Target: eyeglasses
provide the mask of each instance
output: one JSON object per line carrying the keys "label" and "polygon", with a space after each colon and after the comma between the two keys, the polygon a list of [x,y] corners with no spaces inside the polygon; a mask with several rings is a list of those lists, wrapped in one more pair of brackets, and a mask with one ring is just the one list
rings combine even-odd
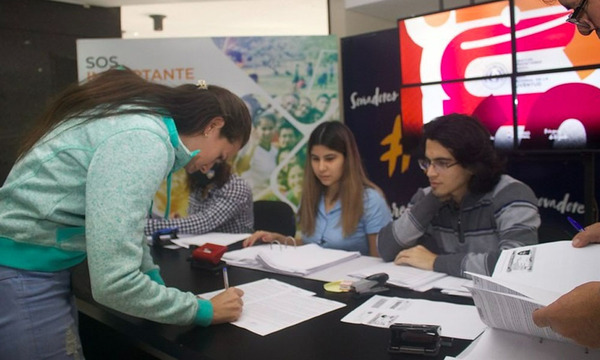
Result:
{"label": "eyeglasses", "polygon": [[430,166],[434,166],[433,167],[436,172],[442,172],[453,166],[457,165],[459,163],[457,162],[452,163],[450,160],[443,159],[435,160],[431,160],[424,158],[426,159],[419,159],[418,162],[419,166],[423,171],[427,172]]}
{"label": "eyeglasses", "polygon": [[583,13],[585,5],[587,4],[587,0],[583,0],[580,5],[576,7],[566,20],[568,22],[577,26],[585,28],[590,28],[589,24],[586,23],[581,21],[580,18]]}

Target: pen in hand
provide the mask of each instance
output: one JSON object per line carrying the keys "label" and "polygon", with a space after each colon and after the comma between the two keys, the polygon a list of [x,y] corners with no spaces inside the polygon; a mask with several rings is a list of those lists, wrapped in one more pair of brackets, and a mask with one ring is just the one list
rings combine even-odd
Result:
{"label": "pen in hand", "polygon": [[572,218],[571,217],[567,217],[567,218],[570,223],[578,232],[582,232],[586,230],[576,221]]}
{"label": "pen in hand", "polygon": [[223,273],[224,287],[226,291],[229,287],[229,281],[228,276],[227,267],[223,267],[222,271]]}

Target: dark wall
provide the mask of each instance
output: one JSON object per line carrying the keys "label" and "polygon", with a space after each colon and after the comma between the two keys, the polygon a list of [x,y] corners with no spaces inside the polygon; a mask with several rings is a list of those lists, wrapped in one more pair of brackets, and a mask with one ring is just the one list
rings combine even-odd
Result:
{"label": "dark wall", "polygon": [[48,100],[67,85],[77,81],[76,52],[76,40],[82,38],[121,38],[120,8],[87,7],[43,0],[1,0],[0,5],[0,167],[0,184],[3,183],[15,159],[21,136],[33,125],[34,118],[40,114]]}

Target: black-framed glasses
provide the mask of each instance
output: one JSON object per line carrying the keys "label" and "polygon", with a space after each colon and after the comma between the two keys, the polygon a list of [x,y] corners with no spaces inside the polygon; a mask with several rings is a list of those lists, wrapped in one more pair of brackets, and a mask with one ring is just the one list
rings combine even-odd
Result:
{"label": "black-framed glasses", "polygon": [[580,5],[576,7],[566,20],[568,22],[575,25],[580,27],[589,28],[589,24],[585,23],[580,20],[582,14],[584,10],[585,5],[587,4],[587,0],[583,0]]}
{"label": "black-framed glasses", "polygon": [[450,161],[452,160],[442,159],[438,159],[430,160],[426,158],[420,159],[418,161],[419,166],[423,171],[427,172],[427,171],[431,165],[436,172],[442,172],[453,166],[457,165],[459,163]]}

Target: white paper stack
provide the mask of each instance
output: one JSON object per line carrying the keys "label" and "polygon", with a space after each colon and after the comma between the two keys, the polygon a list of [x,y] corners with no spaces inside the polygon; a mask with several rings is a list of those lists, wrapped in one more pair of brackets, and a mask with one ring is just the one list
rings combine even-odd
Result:
{"label": "white paper stack", "polygon": [[298,276],[305,276],[309,274],[338,264],[360,256],[360,252],[354,251],[355,252],[333,249],[323,248],[316,244],[308,244],[300,246],[293,246],[281,247],[277,246],[259,251],[257,255],[257,260],[266,268],[276,272]]}
{"label": "white paper stack", "polygon": [[500,358],[549,359],[597,359],[600,355],[600,351],[589,351],[556,333],[550,327],[540,328],[533,323],[532,315],[535,310],[550,304],[562,295],[579,285],[591,281],[600,281],[600,267],[596,264],[600,256],[600,246],[593,245],[583,248],[574,248],[569,240],[504,250],[497,263],[492,277],[472,274],[474,285],[470,289],[482,320],[489,327],[481,341],[475,342],[456,359],[479,359],[482,353],[491,354],[496,349],[510,350],[516,354],[503,353]]}
{"label": "white paper stack", "polygon": [[317,271],[333,266],[352,259],[360,257],[360,253],[334,249],[327,249],[315,244],[308,244],[300,246],[290,246],[275,244],[269,244],[249,247],[239,250],[228,252],[223,256],[223,260],[229,264],[238,266],[262,269],[268,271],[297,276],[305,276]]}

